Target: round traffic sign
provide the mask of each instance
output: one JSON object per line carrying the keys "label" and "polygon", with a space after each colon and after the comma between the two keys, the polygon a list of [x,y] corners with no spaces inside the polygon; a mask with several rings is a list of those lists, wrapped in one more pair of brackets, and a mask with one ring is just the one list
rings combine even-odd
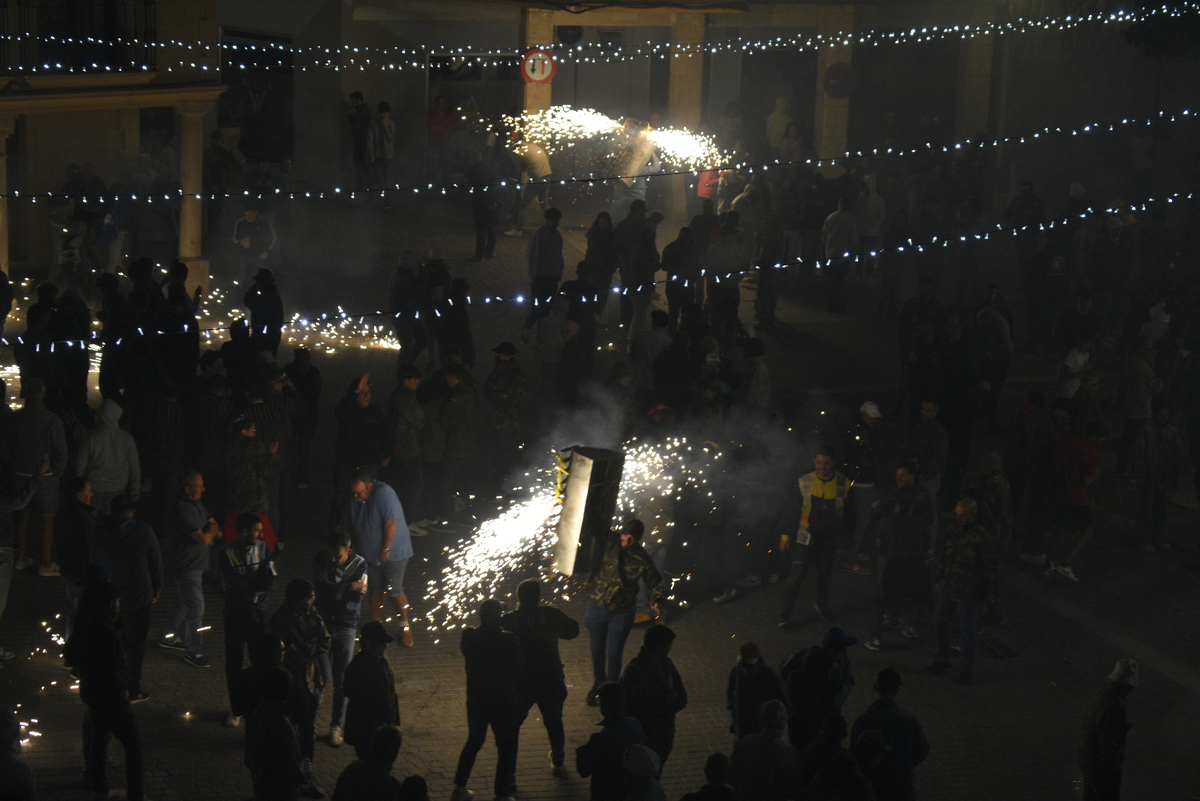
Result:
{"label": "round traffic sign", "polygon": [[536,85],[546,84],[551,82],[557,70],[557,60],[549,50],[541,49],[532,49],[525,54],[521,62],[521,75],[525,82]]}

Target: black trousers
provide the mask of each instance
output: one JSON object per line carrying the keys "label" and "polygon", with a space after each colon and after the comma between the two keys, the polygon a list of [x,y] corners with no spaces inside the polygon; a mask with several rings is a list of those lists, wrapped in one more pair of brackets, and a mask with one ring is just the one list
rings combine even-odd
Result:
{"label": "black trousers", "polygon": [[538,692],[524,692],[520,698],[516,725],[518,729],[522,726],[532,707],[536,704],[542,716],[550,744],[552,760],[555,764],[561,764],[565,759],[565,734],[562,715],[567,692],[566,685],[561,683],[556,686],[551,686]]}
{"label": "black trousers", "polygon": [[781,610],[781,618],[786,619],[790,617],[801,587],[811,567],[816,572],[817,604],[824,610],[828,610],[832,571],[837,549],[837,537],[831,534],[814,534],[809,545],[792,544],[793,563],[785,586],[783,606]]}
{"label": "black trousers", "polygon": [[228,693],[232,704],[235,683],[243,667],[243,656],[251,641],[264,628],[260,613],[252,615],[241,614],[232,616],[228,615],[223,616],[224,629],[225,669]]}
{"label": "black trousers", "polygon": [[454,780],[455,786],[465,786],[469,780],[477,754],[486,741],[489,725],[495,738],[498,756],[494,786],[494,794],[498,797],[511,796],[515,791],[515,773],[517,757],[518,739],[515,710],[508,706],[478,708],[468,703],[467,711],[468,721],[468,738],[460,754]]}
{"label": "black trousers", "polygon": [[141,690],[140,682],[142,675],[146,642],[148,637],[151,624],[151,615],[152,605],[147,605],[139,609],[123,610],[122,635],[123,646],[126,653],[129,675],[128,691],[133,694]]}
{"label": "black trousers", "polygon": [[97,793],[104,794],[110,789],[107,780],[107,749],[110,738],[115,737],[122,745],[125,752],[125,763],[127,796],[130,801],[143,801],[143,749],[141,735],[130,703],[126,698],[104,702],[87,704],[83,724],[83,744],[86,780]]}

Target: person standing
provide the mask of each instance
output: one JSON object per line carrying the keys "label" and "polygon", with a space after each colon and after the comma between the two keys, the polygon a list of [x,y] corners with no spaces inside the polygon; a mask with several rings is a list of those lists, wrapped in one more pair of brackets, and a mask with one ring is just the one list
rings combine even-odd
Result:
{"label": "person standing", "polygon": [[522,646],[519,637],[501,628],[502,607],[498,601],[490,599],[483,602],[479,608],[480,626],[463,628],[460,644],[466,667],[468,737],[459,756],[451,801],[469,801],[475,796],[466,788],[477,754],[485,742],[489,725],[495,738],[498,757],[494,782],[494,793],[497,801],[505,801],[516,793],[515,776],[518,740],[517,712],[518,702],[518,686],[523,668]]}
{"label": "person standing", "polygon": [[243,304],[250,312],[252,337],[257,351],[268,351],[273,358],[277,356],[284,323],[284,312],[280,295],[273,272],[265,267],[261,267],[254,274],[253,283],[244,294]]}
{"label": "person standing", "polygon": [[367,564],[362,556],[353,552],[351,538],[347,533],[338,531],[331,535],[328,550],[317,554],[314,560],[314,584],[316,592],[316,608],[324,621],[330,635],[330,650],[320,655],[320,670],[325,684],[333,683],[332,718],[329,734],[330,745],[340,747],[344,741],[345,710],[346,702],[343,687],[344,673],[353,656],[361,603],[368,590]]}
{"label": "person standing", "polygon": [[122,615],[121,635],[128,666],[128,696],[131,703],[139,703],[149,698],[140,687],[146,640],[150,630],[152,605],[158,601],[163,581],[163,567],[158,539],[148,525],[134,518],[135,504],[131,499],[119,496],[112,503],[112,513],[102,521],[96,532],[96,560],[110,569],[113,583],[120,591]]}
{"label": "person standing", "polygon": [[79,695],[86,708],[84,720],[84,783],[101,798],[115,797],[110,791],[106,775],[108,767],[107,747],[111,736],[123,745],[126,780],[125,797],[131,801],[143,801],[143,746],[140,732],[129,698],[127,665],[121,636],[116,629],[120,614],[120,592],[114,584],[106,581],[89,585],[83,592],[74,631],[64,647],[64,656],[79,678]]}
{"label": "person standing", "polygon": [[244,749],[244,763],[251,773],[254,798],[258,801],[296,801],[302,792],[305,776],[296,727],[289,715],[289,694],[292,690],[293,679],[284,667],[274,667],[264,670],[262,677],[262,700],[248,717]]}
{"label": "person standing", "polygon": [[984,306],[976,313],[976,334],[980,360],[979,367],[984,395],[982,413],[992,433],[999,432],[998,412],[1000,396],[1008,376],[1014,350],[1012,331],[1005,296],[997,289],[992,289]]}
{"label": "person standing", "polygon": [[347,700],[344,737],[346,742],[354,746],[357,760],[370,759],[374,732],[382,726],[400,726],[400,716],[394,676],[385,654],[387,645],[396,640],[386,630],[381,621],[370,621],[363,625],[360,634],[360,649],[347,666],[343,679],[343,691]]}
{"label": "person standing", "polygon": [[400,641],[403,647],[412,647],[414,639],[410,626],[408,602],[404,587],[406,567],[413,553],[409,529],[397,495],[389,485],[376,479],[373,468],[363,468],[356,473],[350,483],[349,515],[353,548],[367,563],[366,575],[373,620],[380,621],[384,619],[385,598],[389,600],[400,621],[401,629]]}
{"label": "person standing", "polygon": [[279,441],[268,443],[258,437],[258,425],[245,414],[237,416],[229,426],[234,439],[229,443],[224,462],[226,476],[225,515],[223,530],[223,542],[227,545],[236,541],[239,536],[238,522],[245,513],[255,515],[262,523],[264,541],[270,550],[277,551],[277,540],[270,516],[270,477],[279,465]]}
{"label": "person standing", "polygon": [[776,670],[764,661],[761,649],[755,642],[744,642],[739,649],[738,663],[731,669],[727,685],[726,704],[731,716],[731,730],[736,740],[761,731],[760,710],[764,704],[773,700],[783,701],[786,697],[780,678]]}
{"label": "person standing", "polygon": [[136,501],[141,491],[141,470],[138,451],[133,436],[118,426],[124,409],[113,399],[105,399],[96,413],[96,426],[87,435],[74,460],[75,473],[86,478],[92,485],[94,508],[101,517],[109,514],[112,499],[122,494]]}
{"label": "person standing", "polygon": [[595,690],[602,716],[599,726],[602,730],[592,734],[587,742],[576,749],[576,770],[583,778],[590,778],[589,801],[627,801],[627,781],[623,764],[624,755],[635,745],[646,745],[646,740],[638,721],[625,713],[625,695],[623,686],[616,682],[606,682]]}
{"label": "person standing", "polygon": [[520,189],[514,211],[513,228],[506,235],[521,236],[531,200],[537,199],[543,209],[549,208],[550,185],[552,178],[552,169],[547,152],[540,144],[526,139],[521,139],[514,144],[513,152],[520,160],[525,180]]}
{"label": "person standing", "polygon": [[[41,518],[41,563],[37,573],[44,577],[60,576],[60,568],[53,560],[54,528],[58,502],[60,477],[69,460],[63,421],[45,406],[46,384],[39,378],[22,379],[22,394],[25,400],[23,408],[11,414],[7,423],[1,457],[16,478],[29,480],[34,487],[34,494],[31,502],[21,508],[17,528],[17,548],[15,568],[18,572],[33,565],[33,560],[26,556],[28,534],[35,515]],[[48,471],[38,468],[49,458]]]}
{"label": "person standing", "polygon": [[875,548],[879,563],[881,596],[878,609],[865,648],[872,651],[883,650],[882,637],[888,616],[906,639],[914,639],[918,636],[914,627],[898,617],[903,610],[910,610],[926,605],[931,595],[931,581],[926,561],[930,545],[930,522],[924,514],[924,506],[918,508],[917,487],[902,484],[889,502],[892,506],[888,514],[882,518],[877,528]]}
{"label": "person standing", "polygon": [[738,801],[730,782],[731,772],[731,764],[730,757],[721,752],[713,752],[706,759],[703,771],[706,781],[699,791],[682,796],[681,801]]}
{"label": "person standing", "polygon": [[306,579],[294,579],[286,586],[284,604],[269,618],[268,629],[279,636],[284,644],[283,666],[292,677],[288,716],[298,730],[299,746],[302,757],[302,773],[305,779],[300,792],[306,797],[323,798],[324,794],[316,785],[312,775],[312,761],[314,756],[315,724],[325,683],[320,666],[321,657],[329,652],[330,638],[321,616],[315,609],[315,587]]}
{"label": "person standing", "polygon": [[798,481],[801,505],[801,513],[797,532],[795,550],[791,549],[792,535],[781,535],[780,550],[793,561],[785,589],[779,624],[782,629],[792,626],[792,611],[801,586],[811,566],[816,574],[817,593],[816,612],[822,620],[828,621],[832,619],[829,602],[832,569],[838,545],[845,535],[845,499],[852,483],[848,478],[834,470],[834,456],[831,448],[823,445],[813,458],[814,471],[801,476]]}
{"label": "person standing", "polygon": [[531,284],[529,300],[530,310],[525,320],[522,341],[528,343],[532,335],[534,325],[549,313],[549,307],[565,268],[562,254],[563,238],[558,229],[562,214],[558,209],[548,208],[544,213],[544,224],[534,233],[526,252],[527,269]]}
{"label": "person standing", "polygon": [[[277,571],[273,552],[262,539],[263,525],[258,515],[246,512],[237,517],[236,524],[239,539],[224,547],[218,560],[218,566],[224,602],[223,612],[226,680],[232,707],[237,679],[242,669],[244,652],[255,636],[264,631],[269,592],[274,587]],[[231,728],[241,726],[242,716],[231,711],[225,722],[226,726]]]}
{"label": "person standing", "polygon": [[201,499],[205,489],[203,476],[194,471],[185,475],[182,496],[178,503],[174,523],[176,604],[166,633],[159,640],[160,647],[185,651],[184,660],[192,665],[203,669],[211,665],[202,652],[203,636],[201,631],[205,606],[203,587],[203,575],[210,567],[210,547],[220,533],[219,525]]}
{"label": "person standing", "polygon": [[932,522],[932,540],[937,543],[939,531],[938,518],[938,498],[949,453],[949,436],[945,429],[937,419],[940,411],[940,402],[933,398],[926,398],[920,402],[920,419],[910,435],[910,449],[916,458],[919,485],[927,494],[930,505],[929,518]]}
{"label": "person standing", "polygon": [[348,487],[358,468],[387,466],[387,422],[384,410],[372,403],[372,386],[369,373],[351,380],[345,395],[340,399],[335,409],[337,427],[335,441],[335,475],[334,498],[330,522],[334,525],[344,512],[349,496]]}
{"label": "person standing", "polygon": [[331,801],[398,801],[401,796],[401,783],[392,776],[392,770],[403,740],[401,731],[397,726],[382,725],[372,733],[370,753],[366,759],[353,763],[345,768],[338,778]]}
{"label": "person standing", "polygon": [[785,703],[777,698],[763,704],[757,711],[757,731],[738,740],[732,752],[730,777],[737,801],[780,801],[794,797],[798,774],[799,754],[786,740],[788,713]]}
{"label": "person standing", "polygon": [[510,469],[516,465],[522,440],[522,410],[528,391],[527,381],[516,359],[516,349],[512,342],[502,342],[492,350],[495,355],[495,366],[481,387],[481,395],[490,407],[484,417],[484,426],[489,435],[485,438],[494,447],[493,475],[498,482],[502,480]]}
{"label": "person standing", "polygon": [[1131,472],[1133,447],[1141,431],[1153,418],[1153,398],[1163,390],[1163,383],[1153,370],[1154,351],[1148,340],[1142,339],[1136,352],[1132,354],[1122,367],[1117,402],[1117,406],[1122,416],[1123,426],[1118,452],[1116,469],[1119,476],[1128,476]]}
{"label": "person standing", "polygon": [[424,475],[421,448],[421,437],[426,421],[417,393],[422,381],[422,373],[414,364],[402,364],[397,367],[398,384],[388,399],[387,422],[389,460],[385,475],[392,479],[403,512],[414,520],[408,524],[412,536],[425,536],[427,532],[418,523],[418,506],[424,484]]}
{"label": "person standing", "polygon": [[277,243],[277,235],[269,218],[260,216],[258,205],[248,204],[244,207],[243,216],[236,221],[231,241],[238,249],[242,272],[239,278],[248,277],[265,265]]}
{"label": "person standing", "polygon": [[599,686],[606,681],[618,681],[623,667],[623,648],[633,625],[640,585],[645,580],[652,610],[661,615],[665,596],[661,575],[641,544],[645,529],[641,520],[629,519],[624,522],[619,530],[610,532],[608,540],[583,589],[589,598],[585,614],[585,624],[588,629],[594,681],[586,699],[589,706],[597,706]]}
{"label": "person standing", "polygon": [[879,697],[867,710],[856,718],[851,730],[851,742],[858,742],[860,734],[869,731],[882,731],[889,749],[883,758],[888,764],[882,769],[895,783],[898,793],[894,797],[898,801],[916,801],[914,769],[924,761],[929,751],[929,744],[921,724],[912,712],[896,703],[896,698],[902,685],[901,676],[895,668],[885,668],[878,673],[874,683],[874,690]]}
{"label": "person standing", "polygon": [[955,507],[956,523],[947,530],[943,539],[935,548],[937,554],[933,571],[937,600],[935,613],[938,651],[936,659],[926,670],[932,675],[942,675],[951,668],[951,631],[955,617],[960,616],[959,630],[961,634],[960,671],[953,681],[957,684],[970,684],[974,676],[975,650],[980,615],[984,604],[992,594],[996,583],[999,562],[993,537],[977,522],[977,502],[967,497]]}
{"label": "person standing", "polygon": [[373,120],[368,130],[366,146],[366,156],[369,166],[368,188],[386,191],[390,186],[390,168],[395,155],[395,140],[396,134],[395,123],[390,117],[390,104],[382,101],[377,105],[378,117]]}
{"label": "person standing", "polygon": [[1172,409],[1164,403],[1159,403],[1155,409],[1153,421],[1143,428],[1134,444],[1132,461],[1133,473],[1139,485],[1138,522],[1140,530],[1136,537],[1144,554],[1170,550],[1171,546],[1165,540],[1164,531],[1166,520],[1168,490],[1177,485],[1183,462],[1183,442],[1175,426],[1170,423]]}
{"label": "person standing", "polygon": [[1047,545],[1045,579],[1077,583],[1078,579],[1072,568],[1075,558],[1091,538],[1093,531],[1090,504],[1090,486],[1099,474],[1099,448],[1108,433],[1100,421],[1090,423],[1082,436],[1070,434],[1062,438],[1053,457],[1052,496],[1054,508],[1055,535]]}
{"label": "person standing", "polygon": [[851,547],[847,549],[853,560],[844,565],[845,571],[861,575],[871,575],[871,568],[866,557],[865,536],[871,517],[871,509],[878,497],[875,491],[879,470],[879,459],[872,437],[872,430],[882,417],[880,407],[874,401],[866,401],[861,405],[846,434],[842,466],[846,476],[852,483],[851,497],[854,501],[855,514],[853,531],[846,534],[852,535]]}
{"label": "person standing", "polygon": [[[96,513],[92,503],[92,492],[90,482],[85,478],[74,476],[66,482],[66,493],[60,498],[55,545],[55,558],[61,569],[65,592],[65,636],[68,640],[72,632],[81,594],[86,585],[95,537],[94,533],[98,523]],[[0,609],[7,598],[9,576],[2,578],[6,585],[0,589]],[[8,505],[0,501],[0,515],[7,517]],[[0,651],[9,656],[0,659],[10,659],[16,656],[0,647]],[[0,522],[0,532],[6,532],[7,520]]]}
{"label": "person standing", "polygon": [[517,591],[518,605],[515,611],[503,616],[499,621],[502,628],[517,635],[521,645],[524,666],[519,680],[516,725],[519,730],[534,703],[538,706],[551,746],[550,757],[554,776],[562,775],[565,758],[565,736],[562,718],[563,706],[568,693],[562,664],[558,649],[558,640],[574,640],[580,632],[579,623],[554,606],[540,602],[541,585],[537,579],[528,579],[520,583]]}
{"label": "person standing", "polygon": [[436,185],[447,187],[451,182],[451,172],[453,167],[454,139],[459,126],[459,118],[448,97],[440,95],[435,98],[434,107],[427,113],[427,126],[428,162],[430,173],[430,180]]}
{"label": "person standing", "polygon": [[1083,793],[1085,801],[1119,801],[1125,760],[1127,735],[1132,726],[1127,720],[1127,698],[1140,682],[1138,662],[1126,658],[1118,661],[1105,684],[1092,698],[1085,715],[1082,730],[1082,741],[1079,756],[1083,777]]}
{"label": "person standing", "polygon": [[662,624],[652,626],[645,631],[643,646],[626,667],[621,677],[621,683],[625,690],[627,713],[641,724],[648,746],[658,755],[661,769],[673,749],[677,714],[685,708],[688,700],[686,688],[677,669],[668,655],[676,636],[673,630]]}
{"label": "person standing", "polygon": [[854,199],[843,196],[838,199],[837,210],[824,219],[821,231],[821,237],[825,267],[828,272],[828,307],[831,312],[846,312],[844,288],[845,279],[858,253],[858,222],[851,210]]}
{"label": "person standing", "polygon": [[817,645],[807,647],[790,656],[781,667],[780,674],[784,684],[791,715],[788,721],[788,735],[792,746],[802,753],[809,744],[816,740],[824,721],[831,715],[839,715],[846,700],[856,685],[848,655],[848,648],[856,644],[858,639],[835,625],[826,630]]}

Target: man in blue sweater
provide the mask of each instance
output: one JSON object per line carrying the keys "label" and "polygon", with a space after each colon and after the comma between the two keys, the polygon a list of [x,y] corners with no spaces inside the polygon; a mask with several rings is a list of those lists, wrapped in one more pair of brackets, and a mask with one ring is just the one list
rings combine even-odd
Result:
{"label": "man in blue sweater", "polygon": [[343,691],[343,678],[346,668],[353,656],[362,599],[368,590],[367,563],[363,557],[353,552],[349,534],[338,530],[331,536],[328,550],[317,554],[314,560],[314,585],[316,589],[316,608],[324,620],[331,639],[331,649],[320,656],[320,667],[324,680],[333,684],[332,719],[329,736],[330,745],[340,747],[343,743],[343,731],[345,722],[346,700]]}

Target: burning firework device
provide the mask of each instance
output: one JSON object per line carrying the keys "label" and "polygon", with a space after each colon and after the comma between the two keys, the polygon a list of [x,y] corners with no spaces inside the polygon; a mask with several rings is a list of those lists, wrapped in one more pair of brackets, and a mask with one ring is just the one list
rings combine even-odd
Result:
{"label": "burning firework device", "polygon": [[624,464],[623,452],[590,447],[576,446],[559,453],[559,479],[562,508],[558,524],[553,568],[563,575],[590,572],[612,523]]}

